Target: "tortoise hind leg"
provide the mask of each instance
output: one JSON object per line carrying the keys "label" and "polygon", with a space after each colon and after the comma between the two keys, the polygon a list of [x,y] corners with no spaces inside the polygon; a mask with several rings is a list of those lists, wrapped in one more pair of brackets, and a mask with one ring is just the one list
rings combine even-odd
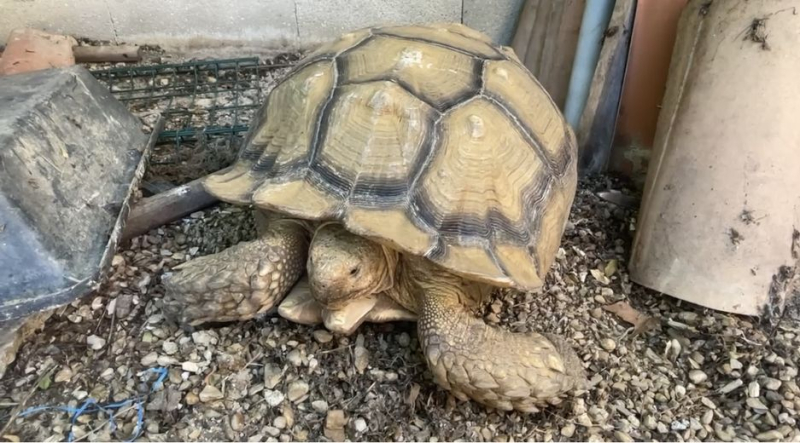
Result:
{"label": "tortoise hind leg", "polygon": [[423,353],[436,382],[461,400],[471,399],[487,406],[503,410],[515,410],[527,413],[537,412],[546,404],[559,404],[571,391],[584,389],[586,380],[581,362],[570,346],[561,337],[531,333],[514,333],[485,324],[483,320],[475,318],[458,299],[465,294],[462,284],[439,280],[427,285],[421,299],[422,310],[418,324],[418,332]]}
{"label": "tortoise hind leg", "polygon": [[257,219],[260,234],[256,240],[240,243],[219,253],[196,258],[173,268],[173,272],[162,277],[162,281],[165,291],[163,306],[164,314],[186,328],[205,323],[239,321],[247,320],[271,310],[282,300],[304,272],[310,233],[304,223],[272,215],[268,218]]}

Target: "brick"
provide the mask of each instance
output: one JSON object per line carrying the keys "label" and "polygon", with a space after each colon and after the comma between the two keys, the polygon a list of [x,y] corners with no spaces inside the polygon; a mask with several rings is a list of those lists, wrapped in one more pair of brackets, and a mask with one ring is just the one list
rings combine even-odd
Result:
{"label": "brick", "polygon": [[73,37],[47,33],[40,30],[26,28],[14,30],[10,33],[5,50],[0,61],[0,76],[52,68],[70,66],[75,64],[72,48],[77,43]]}

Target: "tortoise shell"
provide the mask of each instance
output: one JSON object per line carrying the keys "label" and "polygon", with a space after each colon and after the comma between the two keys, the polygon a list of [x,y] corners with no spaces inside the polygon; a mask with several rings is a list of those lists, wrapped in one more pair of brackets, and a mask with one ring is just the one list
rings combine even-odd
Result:
{"label": "tortoise shell", "polygon": [[459,23],[434,25],[377,27],[352,32],[309,53],[270,93],[251,126],[236,164],[206,179],[206,190],[221,200],[282,212],[308,220],[340,220],[350,231],[406,253],[417,254],[466,277],[501,286],[532,290],[540,287],[559,246],[577,184],[577,150],[575,136],[549,95],[509,48],[493,44],[488,37]]}

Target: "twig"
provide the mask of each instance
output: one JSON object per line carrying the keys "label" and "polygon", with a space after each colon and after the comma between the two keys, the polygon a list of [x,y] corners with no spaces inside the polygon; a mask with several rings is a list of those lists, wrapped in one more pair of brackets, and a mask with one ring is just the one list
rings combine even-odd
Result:
{"label": "twig", "polygon": [[14,422],[25,407],[27,403],[34,394],[38,388],[40,384],[44,379],[52,374],[57,367],[56,365],[48,366],[44,373],[38,379],[26,396],[18,405],[15,409],[10,418],[0,430],[0,435],[5,435],[10,425]]}

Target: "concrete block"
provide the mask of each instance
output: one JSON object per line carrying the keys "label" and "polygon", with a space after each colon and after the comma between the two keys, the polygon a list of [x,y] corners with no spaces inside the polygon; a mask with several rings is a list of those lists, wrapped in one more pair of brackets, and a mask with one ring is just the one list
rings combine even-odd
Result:
{"label": "concrete block", "polygon": [[27,1],[7,0],[0,0],[0,42],[4,42],[13,29],[24,27],[39,29],[49,32],[77,37],[88,37],[101,40],[113,40],[115,36],[109,14],[109,8],[106,0],[31,0]]}
{"label": "concrete block", "polygon": [[110,11],[118,38],[128,42],[185,40],[190,46],[211,46],[233,42],[240,43],[256,43],[267,46],[283,46],[296,44],[298,34],[294,0],[240,0],[232,1],[206,0],[178,1],[150,0],[116,0],[114,9]]}
{"label": "concrete block", "polygon": [[57,67],[64,67],[74,65],[75,61],[72,48],[77,43],[74,38],[67,36],[52,34],[37,29],[15,29],[9,35],[8,42],[0,62],[0,75],[8,75]]}
{"label": "concrete block", "polygon": [[0,322],[16,319],[70,302],[92,289],[110,264],[127,214],[130,198],[143,174],[149,138],[142,130],[140,121],[82,66],[72,66],[0,77],[0,166],[0,224],[3,228],[0,238]]}
{"label": "concrete block", "polygon": [[463,23],[468,26],[472,27],[485,33],[497,43],[504,45],[509,45],[513,38],[513,34],[516,26],[516,22],[525,0],[463,0]]}
{"label": "concrete block", "polygon": [[435,1],[423,0],[296,0],[300,40],[305,43],[317,43],[337,37],[343,33],[356,29],[374,25],[397,24],[409,24],[431,22],[461,22],[462,0],[439,0]]}

